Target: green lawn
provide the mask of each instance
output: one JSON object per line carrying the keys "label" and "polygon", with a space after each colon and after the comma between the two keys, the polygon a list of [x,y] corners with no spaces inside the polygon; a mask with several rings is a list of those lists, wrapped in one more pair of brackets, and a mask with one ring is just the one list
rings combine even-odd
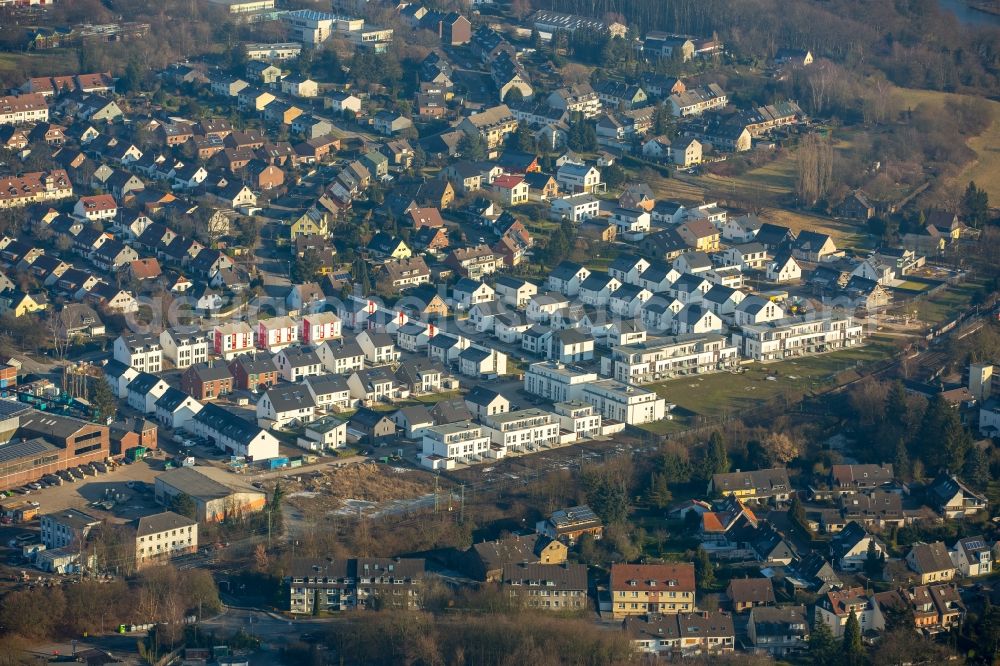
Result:
{"label": "green lawn", "polygon": [[892,341],[874,337],[866,346],[839,352],[768,364],[755,364],[747,366],[744,374],[722,373],[681,378],[651,385],[652,389],[680,408],[701,416],[719,416],[736,411],[752,408],[783,395],[791,402],[811,391],[821,389],[832,384],[839,373],[855,368],[860,363],[868,363],[886,358],[893,350]]}
{"label": "green lawn", "polygon": [[0,81],[8,81],[15,85],[20,85],[28,78],[38,76],[54,76],[70,74],[79,71],[79,62],[76,50],[62,49],[53,49],[30,53],[14,53],[10,52],[0,53]]}
{"label": "green lawn", "polygon": [[905,312],[911,314],[915,311],[918,319],[931,325],[947,322],[960,312],[968,307],[974,293],[980,289],[982,285],[979,280],[971,280],[964,283],[947,288],[929,297],[902,304],[895,310],[901,313]]}

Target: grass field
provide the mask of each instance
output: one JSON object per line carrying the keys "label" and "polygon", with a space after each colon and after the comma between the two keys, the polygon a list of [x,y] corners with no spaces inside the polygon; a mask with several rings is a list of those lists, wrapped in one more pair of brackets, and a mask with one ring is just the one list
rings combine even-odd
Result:
{"label": "grass field", "polygon": [[[989,194],[991,201],[1000,201],[1000,102],[988,101],[993,113],[993,123],[984,133],[967,141],[968,146],[977,153],[978,159],[969,165],[954,179],[957,185],[963,187],[969,180],[973,180]],[[896,88],[893,93],[905,107],[914,107],[920,104],[926,104],[943,109],[946,103],[961,99],[963,95],[934,91]]]}
{"label": "grass field", "polygon": [[947,322],[960,312],[967,308],[974,293],[982,287],[982,283],[974,279],[967,282],[947,288],[929,297],[906,303],[899,306],[896,311],[900,313],[916,313],[916,318],[930,325],[934,325]]}
{"label": "grass field", "polygon": [[828,234],[839,248],[869,249],[873,248],[873,241],[869,236],[865,228],[841,220],[781,209],[768,209],[759,215],[762,221],[783,225],[798,233],[805,230]]}
{"label": "grass field", "polygon": [[703,200],[705,196],[705,192],[704,188],[673,178],[666,178],[657,175],[648,182],[649,185],[658,199],[686,201],[699,201]]}
{"label": "grass field", "polygon": [[19,87],[27,78],[46,75],[53,76],[75,73],[79,66],[76,50],[53,49],[34,53],[0,53],[0,82]]}
{"label": "grass field", "polygon": [[[837,374],[853,369],[859,363],[866,363],[883,359],[893,350],[893,343],[889,339],[873,337],[866,346],[845,351],[769,364],[755,364],[748,366],[746,372],[739,375],[725,373],[688,377],[650,385],[652,389],[686,412],[703,416],[718,416],[755,407],[784,394],[790,402],[813,390],[817,390],[832,383]],[[664,432],[683,427],[675,422],[671,423]]]}

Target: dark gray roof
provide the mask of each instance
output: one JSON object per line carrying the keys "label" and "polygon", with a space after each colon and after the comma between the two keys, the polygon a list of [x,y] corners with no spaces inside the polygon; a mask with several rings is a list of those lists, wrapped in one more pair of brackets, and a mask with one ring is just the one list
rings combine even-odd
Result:
{"label": "dark gray roof", "polygon": [[264,394],[273,406],[276,412],[280,412],[315,406],[315,402],[312,396],[304,385],[294,384],[280,384],[268,388]]}
{"label": "dark gray roof", "polygon": [[469,347],[461,352],[458,357],[462,360],[466,360],[478,363],[481,362],[490,357],[491,353],[489,350],[475,347]]}
{"label": "dark gray roof", "polygon": [[194,416],[195,420],[209,428],[217,431],[224,436],[244,444],[248,444],[261,433],[261,429],[255,424],[213,403],[209,403]]}
{"label": "dark gray roof", "polygon": [[487,406],[492,403],[495,399],[502,396],[497,392],[491,389],[481,386],[476,386],[466,394],[464,399],[467,403],[471,403],[480,406]]}
{"label": "dark gray roof", "polygon": [[570,563],[558,564],[536,564],[523,562],[504,564],[502,571],[502,583],[509,584],[552,586],[556,589],[571,590],[587,590],[587,565]]}
{"label": "dark gray roof", "polygon": [[166,391],[155,403],[155,407],[171,412],[178,408],[183,402],[191,397],[186,393],[176,388],[170,387]]}
{"label": "dark gray roof", "polygon": [[550,272],[550,277],[562,280],[568,280],[574,277],[580,270],[582,266],[573,262],[563,261]]}
{"label": "dark gray roof", "polygon": [[0,402],[0,419],[4,419],[31,411],[30,407],[15,400],[2,399]]}
{"label": "dark gray roof", "polygon": [[33,438],[17,442],[13,442],[0,446],[0,464],[7,464],[25,458],[35,458],[46,453],[51,452],[59,451],[60,449],[41,438]]}
{"label": "dark gray roof", "polygon": [[227,379],[231,379],[232,375],[227,366],[223,363],[201,363],[190,367],[189,371],[196,375],[201,381],[214,381]]}
{"label": "dark gray roof", "polygon": [[241,367],[247,375],[277,372],[277,368],[274,363],[273,357],[267,355],[255,356],[248,354],[240,354],[233,362]]}
{"label": "dark gray roof", "polygon": [[364,428],[372,428],[384,419],[388,419],[388,415],[383,412],[378,412],[368,408],[361,408],[350,418],[349,423],[353,425],[360,426]]}
{"label": "dark gray roof", "polygon": [[143,394],[147,393],[159,383],[162,379],[156,375],[150,373],[142,372],[130,382],[127,387],[128,391]]}
{"label": "dark gray roof", "polygon": [[344,391],[348,390],[347,381],[346,377],[342,375],[328,374],[323,375],[307,377],[305,381],[316,395],[325,395]]}
{"label": "dark gray roof", "polygon": [[20,428],[45,437],[55,437],[61,440],[72,436],[83,428],[91,425],[81,420],[66,416],[40,412],[32,410],[31,414],[20,416]]}
{"label": "dark gray roof", "polygon": [[182,515],[169,511],[138,518],[135,524],[136,530],[136,536],[145,536],[162,533],[170,530],[196,526],[197,521]]}
{"label": "dark gray roof", "polygon": [[290,367],[303,367],[309,365],[320,365],[321,361],[315,352],[311,348],[301,347],[288,347],[279,353],[284,355]]}

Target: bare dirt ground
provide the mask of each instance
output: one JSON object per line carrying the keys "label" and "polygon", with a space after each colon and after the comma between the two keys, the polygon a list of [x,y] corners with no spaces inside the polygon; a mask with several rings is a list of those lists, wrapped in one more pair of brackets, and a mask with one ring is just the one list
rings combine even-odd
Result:
{"label": "bare dirt ground", "polygon": [[[338,512],[349,502],[378,504],[398,500],[415,498],[434,492],[433,478],[425,472],[406,468],[372,463],[367,463],[297,475],[286,474],[282,480],[282,487],[286,494],[288,503],[305,514]],[[273,482],[263,482],[269,493],[273,486]]]}

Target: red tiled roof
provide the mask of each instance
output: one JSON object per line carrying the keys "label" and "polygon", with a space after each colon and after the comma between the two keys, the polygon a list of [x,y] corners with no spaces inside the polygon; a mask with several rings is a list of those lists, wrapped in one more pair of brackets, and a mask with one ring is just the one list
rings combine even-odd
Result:
{"label": "red tiled roof", "polygon": [[629,589],[647,591],[674,590],[694,592],[695,588],[695,573],[693,564],[687,563],[673,564],[613,564],[611,570],[611,589],[616,591]]}

